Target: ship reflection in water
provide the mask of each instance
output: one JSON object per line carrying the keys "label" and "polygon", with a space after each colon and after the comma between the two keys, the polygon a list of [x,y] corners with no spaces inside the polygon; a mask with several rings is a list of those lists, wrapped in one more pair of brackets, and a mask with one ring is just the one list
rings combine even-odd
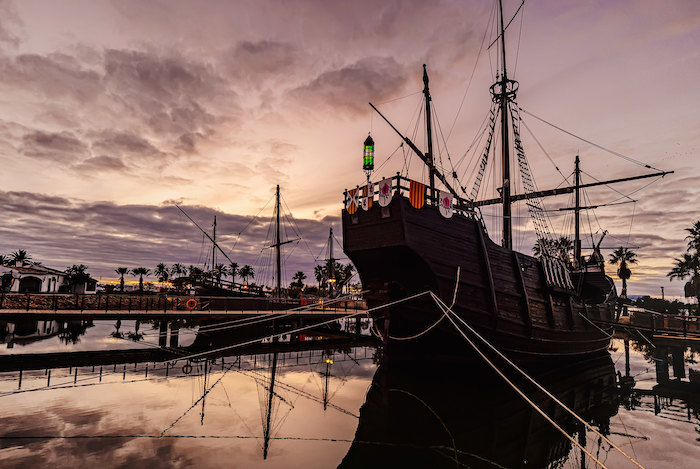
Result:
{"label": "ship reflection in water", "polygon": [[[452,366],[433,366],[417,372],[410,368],[383,365],[378,368],[360,414],[360,421],[354,441],[340,468],[383,467],[546,467],[568,460],[573,444],[490,369],[475,365],[468,369]],[[566,366],[553,370],[531,372],[542,385],[603,434],[610,434],[610,418],[617,414],[618,402],[614,366],[609,353],[577,363],[576,369]],[[532,385],[516,377],[508,377],[570,435],[578,434],[578,442],[586,444],[585,427]]]}
{"label": "ship reflection in water", "polygon": [[[87,319],[79,324],[2,322],[4,344],[0,348],[0,467],[111,467],[306,467],[310,468],[403,467],[598,467],[580,446],[607,467],[637,467],[508,366],[496,361],[506,376],[563,430],[559,431],[480,359],[457,363],[385,361],[369,335],[370,323],[349,321],[235,347],[239,343],[295,327],[280,320],[270,330],[257,324],[245,327],[198,323],[119,322]],[[609,351],[570,364],[560,363],[528,369],[532,376],[595,429],[648,468],[690,467],[700,459],[698,352],[685,346],[615,338]]]}

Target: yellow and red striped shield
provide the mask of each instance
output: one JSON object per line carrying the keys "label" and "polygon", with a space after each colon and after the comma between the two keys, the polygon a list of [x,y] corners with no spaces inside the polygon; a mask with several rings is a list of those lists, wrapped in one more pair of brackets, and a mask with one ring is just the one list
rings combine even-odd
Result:
{"label": "yellow and red striped shield", "polygon": [[358,200],[357,196],[358,190],[359,189],[352,189],[347,191],[347,197],[345,203],[347,212],[350,214],[356,213],[358,206]]}
{"label": "yellow and red striped shield", "polygon": [[415,208],[419,209],[423,207],[425,203],[425,199],[426,185],[416,181],[410,180],[410,188],[409,197],[411,205]]}

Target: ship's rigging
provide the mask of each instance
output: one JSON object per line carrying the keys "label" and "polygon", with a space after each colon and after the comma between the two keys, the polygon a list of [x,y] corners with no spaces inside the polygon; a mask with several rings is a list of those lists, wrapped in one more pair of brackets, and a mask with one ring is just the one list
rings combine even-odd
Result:
{"label": "ship's rigging", "polygon": [[[574,194],[574,258],[577,262],[581,257],[580,215],[582,210],[592,208],[593,203],[586,207],[581,205],[583,189],[588,188],[647,178],[659,178],[674,172],[660,170],[585,139],[552,124],[521,108],[517,102],[518,82],[508,76],[506,45],[506,30],[521,10],[524,2],[520,5],[508,24],[504,24],[503,6],[500,0],[497,5],[498,34],[489,47],[498,44],[500,70],[496,73],[496,81],[491,87],[492,106],[481,128],[470,149],[479,141],[485,141],[472,177],[471,190],[459,180],[456,170],[447,152],[451,173],[436,165],[433,137],[433,122],[439,124],[433,114],[427,69],[424,64],[423,77],[423,92],[425,124],[426,152],[421,151],[412,139],[403,134],[370,102],[372,108],[399,136],[405,145],[415,153],[428,169],[428,197],[433,204],[437,204],[437,183],[441,184],[455,199],[455,207],[476,209],[480,213],[480,207],[501,204],[502,235],[501,244],[508,249],[513,249],[513,218],[512,207],[515,202],[525,201],[537,238],[546,240],[545,245],[553,245],[554,237],[549,217],[542,198],[565,194]],[[567,186],[540,190],[534,180],[521,138],[522,112],[586,143],[655,172],[640,175],[585,183],[581,180],[580,157],[576,156],[573,185],[562,175]],[[494,178],[500,169],[500,187],[496,187],[498,197],[483,198],[483,183],[487,178],[489,166]],[[518,163],[518,175],[522,190],[515,192],[515,174],[511,172],[512,159]],[[496,149],[495,141],[500,134],[500,167],[495,169]],[[409,165],[405,163],[403,168],[407,171]],[[550,251],[543,254],[554,256]],[[542,146],[533,134],[536,143]],[[449,173],[453,182],[449,182]],[[515,156],[511,158],[511,150]]]}

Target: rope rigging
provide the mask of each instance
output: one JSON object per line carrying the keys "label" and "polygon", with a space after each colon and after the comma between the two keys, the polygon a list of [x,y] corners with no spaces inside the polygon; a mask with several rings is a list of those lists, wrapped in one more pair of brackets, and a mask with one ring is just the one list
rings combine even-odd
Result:
{"label": "rope rigging", "polygon": [[593,146],[613,155],[639,166],[657,171],[661,171],[661,170],[650,165],[610,149],[577,135],[539,117],[524,109],[520,108],[521,111],[542,122],[564,133]]}

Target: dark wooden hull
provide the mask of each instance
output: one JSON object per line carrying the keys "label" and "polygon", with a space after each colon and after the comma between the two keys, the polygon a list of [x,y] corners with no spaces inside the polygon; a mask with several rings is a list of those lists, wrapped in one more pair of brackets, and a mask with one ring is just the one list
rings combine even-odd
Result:
{"label": "dark wooden hull", "polygon": [[[426,291],[433,291],[461,317],[494,345],[514,358],[567,357],[588,354],[605,349],[609,343],[609,337],[588,321],[612,319],[613,304],[588,305],[577,299],[576,292],[548,285],[540,260],[499,246],[489,240],[479,220],[456,214],[450,219],[443,218],[435,207],[427,205],[419,210],[412,207],[408,199],[396,194],[387,208],[376,204],[368,211],[359,210],[354,214],[342,211],[344,250],[357,268],[370,308]],[[373,312],[379,332],[385,336],[387,351],[393,355],[454,355],[470,350],[468,345],[448,320],[444,319],[435,328],[423,333],[443,315],[428,295],[396,306]]]}

